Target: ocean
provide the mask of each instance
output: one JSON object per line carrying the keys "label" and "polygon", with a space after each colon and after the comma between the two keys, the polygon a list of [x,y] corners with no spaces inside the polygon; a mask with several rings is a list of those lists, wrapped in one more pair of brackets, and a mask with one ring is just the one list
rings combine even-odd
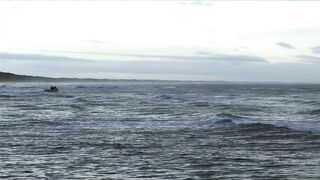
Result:
{"label": "ocean", "polygon": [[[193,82],[175,82],[141,81],[133,82],[116,81],[104,83],[13,83],[0,85],[0,178],[15,179],[320,179],[320,84],[224,84]],[[56,93],[43,92],[51,85],[55,85],[61,90]]]}

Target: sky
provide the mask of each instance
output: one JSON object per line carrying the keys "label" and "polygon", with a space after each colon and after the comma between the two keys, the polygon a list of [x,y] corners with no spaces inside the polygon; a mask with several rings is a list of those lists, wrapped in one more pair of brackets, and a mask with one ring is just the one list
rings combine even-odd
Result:
{"label": "sky", "polygon": [[283,82],[320,82],[320,1],[201,1],[197,0],[181,1],[77,1],[0,1],[0,71],[22,74],[55,77],[70,77],[120,79],[152,79],[175,80],[236,81]]}

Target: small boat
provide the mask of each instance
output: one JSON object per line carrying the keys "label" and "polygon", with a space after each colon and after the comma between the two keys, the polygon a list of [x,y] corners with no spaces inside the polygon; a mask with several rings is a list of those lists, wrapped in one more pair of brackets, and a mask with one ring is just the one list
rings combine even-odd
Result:
{"label": "small boat", "polygon": [[53,86],[52,86],[48,89],[43,90],[46,92],[58,92],[59,90],[57,87]]}

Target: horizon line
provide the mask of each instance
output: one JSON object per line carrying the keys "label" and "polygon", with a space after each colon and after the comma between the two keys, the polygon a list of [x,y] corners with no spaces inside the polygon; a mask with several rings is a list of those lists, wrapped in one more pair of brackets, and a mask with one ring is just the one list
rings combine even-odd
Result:
{"label": "horizon line", "polygon": [[[243,80],[244,81],[234,80],[194,80],[164,79],[138,79],[134,78],[130,79],[124,79],[110,78],[112,79],[104,78],[93,78],[87,77],[87,78],[67,77],[53,77],[47,76],[31,75],[23,74],[25,75],[13,73],[12,72],[0,71],[0,73],[5,73],[18,76],[26,76],[32,78],[44,78],[56,80],[71,80],[68,82],[72,82],[72,80],[89,81],[155,81],[176,82],[188,82],[217,83],[235,84],[237,83],[244,84],[248,83],[249,84],[320,84],[320,82],[302,82],[296,81],[298,82],[282,81],[253,81]],[[18,82],[16,81],[3,81],[6,82]],[[33,82],[31,81],[23,81],[26,82]],[[1,84],[1,79],[0,82]]]}

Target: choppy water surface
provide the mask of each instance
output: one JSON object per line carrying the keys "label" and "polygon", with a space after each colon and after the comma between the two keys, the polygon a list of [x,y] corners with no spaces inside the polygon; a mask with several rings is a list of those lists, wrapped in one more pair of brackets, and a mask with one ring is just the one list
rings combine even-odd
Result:
{"label": "choppy water surface", "polygon": [[215,178],[236,179],[274,179],[278,178],[301,179],[320,179],[320,85],[258,85],[175,83],[152,82],[136,83],[113,82],[104,84],[56,84],[62,91],[57,93],[42,92],[49,84],[9,84],[0,86],[0,178],[23,179],[96,179],[103,178],[126,179],[211,179]]}

